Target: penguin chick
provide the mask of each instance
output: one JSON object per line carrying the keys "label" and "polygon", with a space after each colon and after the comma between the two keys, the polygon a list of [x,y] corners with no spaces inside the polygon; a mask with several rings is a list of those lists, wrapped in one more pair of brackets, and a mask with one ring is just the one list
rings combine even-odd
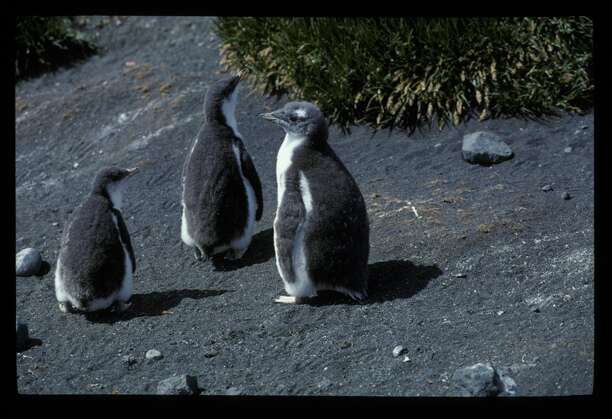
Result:
{"label": "penguin chick", "polygon": [[318,290],[333,290],[347,295],[356,300],[361,300],[367,297],[369,242],[369,224],[364,200],[357,184],[349,172],[328,144],[328,126],[323,114],[316,106],[308,102],[289,102],[281,109],[260,116],[279,125],[286,133],[278,153],[276,169],[277,185],[277,210],[274,222],[274,241],[277,268],[289,297],[283,295],[274,301],[284,303],[302,302],[317,295]]}
{"label": "penguin chick", "polygon": [[95,178],[90,193],[81,205],[77,207],[63,233],[55,273],[55,292],[60,309],[64,312],[80,311],[87,312],[103,310],[115,305],[121,312],[129,307],[128,301],[131,297],[133,276],[136,266],[135,258],[129,234],[121,213],[122,197],[127,181],[138,169],[124,169],[111,166],[100,171]]}
{"label": "penguin chick", "polygon": [[184,163],[182,179],[183,192],[182,201],[181,238],[186,245],[193,247],[197,259],[217,257],[226,257],[230,259],[237,259],[242,257],[250,245],[255,229],[255,222],[260,220],[263,212],[263,200],[261,183],[251,158],[244,145],[236,123],[235,110],[239,77],[235,76],[218,81],[210,87],[205,100],[205,120]]}

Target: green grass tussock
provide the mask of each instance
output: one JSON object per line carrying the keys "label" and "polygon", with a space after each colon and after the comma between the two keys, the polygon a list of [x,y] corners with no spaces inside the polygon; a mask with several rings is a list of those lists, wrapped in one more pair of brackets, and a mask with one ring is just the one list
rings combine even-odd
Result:
{"label": "green grass tussock", "polygon": [[74,29],[70,18],[59,16],[18,16],[16,20],[15,49],[15,67],[16,81],[38,75],[45,71],[53,70],[60,66],[65,65],[75,60],[83,58],[95,52],[97,48],[79,32]]}
{"label": "green grass tussock", "polygon": [[333,123],[345,130],[354,124],[366,124],[376,128],[400,128],[412,131],[421,124],[457,124],[474,115],[481,118],[514,116],[532,118],[553,114],[559,110],[574,112],[585,111],[593,105],[592,20],[586,17],[504,18],[289,18],[221,17],[216,20],[215,29],[221,40],[222,64],[229,70],[238,71],[260,92],[273,95],[286,94],[315,102]]}

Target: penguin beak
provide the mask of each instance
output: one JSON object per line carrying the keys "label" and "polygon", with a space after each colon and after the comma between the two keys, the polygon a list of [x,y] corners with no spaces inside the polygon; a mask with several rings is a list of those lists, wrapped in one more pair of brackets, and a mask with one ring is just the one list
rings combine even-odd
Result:
{"label": "penguin beak", "polygon": [[269,120],[277,124],[282,125],[280,126],[285,125],[287,121],[284,117],[284,112],[280,111],[275,111],[273,112],[260,114],[259,116],[267,120]]}

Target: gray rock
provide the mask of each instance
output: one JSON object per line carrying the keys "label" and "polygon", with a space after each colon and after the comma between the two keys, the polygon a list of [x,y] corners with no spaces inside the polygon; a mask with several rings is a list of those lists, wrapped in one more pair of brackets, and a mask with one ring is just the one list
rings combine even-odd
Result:
{"label": "gray rock", "polygon": [[26,248],[19,252],[16,256],[16,276],[30,276],[35,275],[40,272],[43,263],[42,258],[39,251],[35,249],[31,248]]}
{"label": "gray rock", "polygon": [[239,395],[241,395],[243,392],[241,388],[237,387],[229,387],[225,392],[226,395],[234,396]]}
{"label": "gray rock", "polygon": [[503,385],[503,390],[497,395],[500,396],[512,396],[516,395],[517,387],[517,385],[515,381],[509,376],[505,374],[500,373],[499,375],[501,380],[501,382]]}
{"label": "gray rock", "polygon": [[550,306],[555,304],[561,296],[563,295],[559,293],[555,293],[546,297],[538,296],[528,298],[525,300],[529,307],[531,311],[538,313],[544,309]]}
{"label": "gray rock", "polygon": [[151,349],[146,352],[145,357],[148,360],[159,360],[159,359],[163,358],[163,356],[161,352],[155,349]]}
{"label": "gray rock", "polygon": [[217,350],[213,349],[208,349],[203,355],[207,358],[212,358],[218,355],[219,353]]}
{"label": "gray rock", "polygon": [[317,387],[323,390],[325,390],[331,387],[332,383],[330,379],[324,378],[324,379],[320,381],[317,385]]}
{"label": "gray rock", "polygon": [[571,199],[571,195],[567,192],[563,192],[562,194],[562,198],[565,200],[567,200]]}
{"label": "gray rock", "polygon": [[351,342],[347,341],[343,341],[339,343],[339,347],[342,349],[346,349],[350,347],[352,345]]}
{"label": "gray rock", "polygon": [[129,355],[123,355],[121,359],[124,364],[128,366],[131,366],[137,363],[137,359],[132,355],[131,354]]}
{"label": "gray rock", "polygon": [[545,192],[552,191],[553,189],[551,185],[547,184],[548,185],[544,185],[541,189]]}
{"label": "gray rock", "polygon": [[516,383],[508,376],[504,374],[502,378],[497,370],[488,362],[486,363],[478,363],[474,365],[458,369],[452,374],[452,380],[458,391],[459,395],[464,396],[489,397],[501,395],[514,395],[516,391]]}
{"label": "gray rock", "polygon": [[479,131],[464,136],[462,147],[462,157],[468,162],[474,164],[495,164],[509,159],[513,157],[513,153],[510,147],[505,143],[501,139],[498,135],[490,132],[483,131]]}
{"label": "gray rock", "polygon": [[398,357],[404,353],[406,352],[406,350],[403,346],[399,345],[393,349],[393,355],[394,357]]}
{"label": "gray rock", "polygon": [[198,394],[197,378],[189,375],[181,375],[168,378],[159,382],[157,388],[157,394],[162,395],[194,395]]}
{"label": "gray rock", "polygon": [[567,146],[569,147],[564,148],[564,152],[567,153],[571,153],[573,151],[572,147],[571,147]]}
{"label": "gray rock", "polygon": [[29,340],[29,333],[27,324],[23,323],[16,319],[16,348],[17,352],[21,352],[27,348]]}

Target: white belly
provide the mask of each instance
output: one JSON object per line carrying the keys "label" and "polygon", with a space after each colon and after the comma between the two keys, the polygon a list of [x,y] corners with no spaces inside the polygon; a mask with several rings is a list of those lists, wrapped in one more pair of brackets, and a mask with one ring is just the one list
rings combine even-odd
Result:
{"label": "white belly", "polygon": [[182,207],[181,228],[181,238],[184,243],[188,246],[192,247],[197,246],[195,242],[192,238],[189,233],[186,215],[185,212],[186,211],[185,206],[183,201],[182,203]]}
{"label": "white belly", "polygon": [[255,227],[255,206],[256,204],[254,191],[249,181],[243,175],[239,149],[237,145],[232,145],[239,169],[240,175],[246,190],[248,207],[247,222],[242,235],[230,243],[232,249],[243,250],[247,248],[251,242]]}
{"label": "white belly", "polygon": [[[288,274],[282,269],[278,258],[279,253],[276,229],[274,232],[274,244],[275,248],[277,269],[284,283],[285,289],[287,293],[293,296],[307,297],[316,295],[316,290],[307,273],[307,265],[304,248],[304,224],[307,219],[312,209],[312,200],[308,183],[303,173],[299,171],[300,183],[300,191],[306,210],[304,221],[298,227],[294,241],[292,245],[292,262],[294,274],[293,282],[288,278]],[[291,167],[294,150],[302,144],[303,144],[304,138],[297,138],[287,135],[284,140],[280,148],[277,159],[276,173],[277,177],[277,213],[275,219],[276,224],[280,207],[283,199],[286,188],[286,172]]]}
{"label": "white belly", "polygon": [[[126,302],[130,298],[132,294],[133,278],[133,267],[131,259],[127,248],[125,244],[120,240],[122,245],[124,260],[124,274],[122,284],[120,289],[117,294],[118,300]],[[112,214],[117,230],[119,235],[118,221],[114,214]]]}
{"label": "white belly", "polygon": [[312,199],[308,182],[303,172],[299,172],[300,182],[300,192],[304,203],[305,211],[304,219],[298,227],[293,244],[292,255],[292,260],[294,275],[294,283],[285,282],[285,289],[291,296],[309,297],[317,295],[316,289],[307,271],[307,263],[304,244],[304,228],[307,221],[312,210]]}
{"label": "white belly", "polygon": [[[182,209],[181,226],[181,238],[184,243],[188,246],[193,247],[197,245],[190,235],[189,232],[187,220],[185,213],[186,209],[185,208],[184,196],[185,192],[186,170],[182,178],[183,188],[181,200]],[[198,137],[196,137],[189,152],[185,166],[188,167],[189,161],[193,152],[198,141]]]}

